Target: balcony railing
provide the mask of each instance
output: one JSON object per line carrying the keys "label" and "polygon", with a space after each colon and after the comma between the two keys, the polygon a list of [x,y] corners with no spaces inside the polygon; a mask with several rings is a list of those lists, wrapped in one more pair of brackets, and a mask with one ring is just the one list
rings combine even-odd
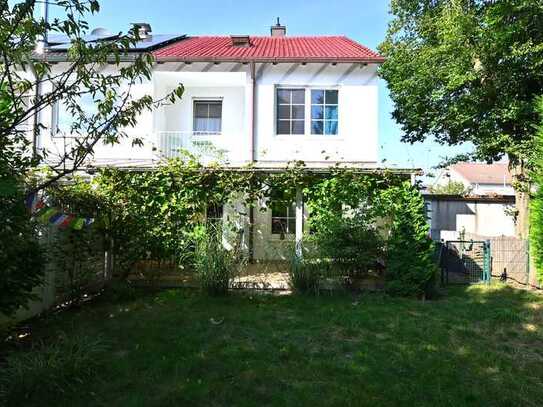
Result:
{"label": "balcony railing", "polygon": [[215,160],[219,161],[225,159],[227,151],[224,147],[225,135],[215,132],[202,132],[166,131],[161,131],[156,133],[156,139],[155,146],[160,157],[169,159],[179,157],[186,153],[193,155],[202,160],[207,161]]}

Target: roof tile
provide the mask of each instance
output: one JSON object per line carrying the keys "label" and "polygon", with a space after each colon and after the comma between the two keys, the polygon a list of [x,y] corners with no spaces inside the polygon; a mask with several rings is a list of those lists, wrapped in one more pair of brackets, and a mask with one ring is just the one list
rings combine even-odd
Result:
{"label": "roof tile", "polygon": [[236,47],[232,45],[231,37],[225,36],[200,36],[183,39],[163,48],[154,51],[154,56],[159,60],[187,60],[196,61],[200,60],[233,61],[285,60],[289,61],[296,60],[305,61],[320,60],[379,63],[384,61],[382,56],[366,47],[344,36],[279,37],[262,37],[254,36],[250,37],[251,47]]}
{"label": "roof tile", "polygon": [[461,162],[463,163],[458,163],[451,166],[451,170],[455,171],[465,178],[468,182],[478,184],[511,184],[512,178],[508,168],[508,163],[496,163],[490,164]]}

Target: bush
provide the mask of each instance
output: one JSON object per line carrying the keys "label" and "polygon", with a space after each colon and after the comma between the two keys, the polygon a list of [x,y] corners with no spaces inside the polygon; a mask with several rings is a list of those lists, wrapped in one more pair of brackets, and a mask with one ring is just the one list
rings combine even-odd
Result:
{"label": "bush", "polygon": [[313,258],[302,257],[293,250],[289,259],[289,276],[291,289],[295,292],[303,294],[318,294],[321,287],[322,280],[326,273],[324,272],[328,265],[321,260]]}
{"label": "bush", "polygon": [[242,264],[243,258],[237,249],[228,250],[224,247],[222,234],[212,230],[203,227],[200,234],[197,238],[196,243],[194,259],[194,267],[202,290],[213,296],[223,295],[227,294],[230,283]]}
{"label": "bush", "polygon": [[320,258],[331,261],[334,267],[343,275],[347,275],[352,276],[365,274],[371,269],[375,267],[378,262],[383,259],[384,253],[384,243],[382,238],[374,227],[365,222],[365,218],[355,215],[351,217],[339,217],[332,222],[327,223],[326,228],[319,228],[314,235],[309,239],[319,253]]}
{"label": "bush", "polygon": [[88,291],[94,289],[103,282],[104,272],[104,254],[103,239],[101,235],[92,225],[81,230],[62,230],[53,232],[55,236],[50,243],[49,259],[56,272],[56,279],[57,295],[64,301],[69,301],[75,303],[79,302]]}
{"label": "bush", "polygon": [[390,232],[387,244],[386,281],[386,290],[393,295],[410,296],[427,296],[433,293],[437,271],[437,266],[434,261],[434,244],[429,236],[429,227],[426,217],[426,210],[423,198],[417,189],[406,182],[405,184],[399,187],[391,188],[384,192],[384,196],[389,202],[391,219]]}
{"label": "bush", "polygon": [[0,401],[4,401],[8,405],[25,405],[25,400],[31,398],[37,400],[46,396],[52,392],[72,392],[85,380],[95,375],[100,367],[100,356],[108,349],[100,338],[90,338],[82,336],[80,337],[64,338],[58,342],[48,345],[37,346],[28,351],[20,351],[7,356],[5,363],[1,370],[0,377]]}
{"label": "bush", "polygon": [[8,316],[16,312],[19,307],[25,307],[30,300],[37,299],[32,292],[35,287],[42,283],[44,272],[44,255],[37,237],[36,225],[32,223],[25,207],[23,194],[17,191],[12,192],[1,190],[4,185],[0,185],[0,237],[0,312]]}

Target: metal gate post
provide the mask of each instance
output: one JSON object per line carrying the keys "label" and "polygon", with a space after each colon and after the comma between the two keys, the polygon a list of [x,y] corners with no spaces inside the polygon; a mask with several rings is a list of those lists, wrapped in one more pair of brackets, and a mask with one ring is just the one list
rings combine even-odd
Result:
{"label": "metal gate post", "polygon": [[483,281],[488,284],[490,283],[491,279],[491,253],[490,240],[486,240],[484,243],[484,252],[483,273]]}

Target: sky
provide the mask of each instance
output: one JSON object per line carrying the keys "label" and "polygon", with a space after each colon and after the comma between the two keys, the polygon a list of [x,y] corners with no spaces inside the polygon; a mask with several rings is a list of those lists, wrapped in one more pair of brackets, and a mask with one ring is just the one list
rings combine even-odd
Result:
{"label": "sky", "polygon": [[[374,50],[385,37],[387,25],[391,18],[387,0],[269,0],[100,0],[101,12],[87,19],[91,28],[100,27],[106,28],[111,32],[126,31],[132,22],[150,22],[154,34],[223,35],[238,34],[269,35],[269,28],[279,16],[282,24],[287,26],[287,35],[345,35]],[[379,160],[385,160],[386,165],[393,165],[409,168],[421,168],[427,171],[441,162],[443,157],[470,151],[470,146],[452,148],[429,141],[412,145],[400,142],[402,131],[400,127],[391,117],[393,104],[389,97],[385,81],[380,80],[379,89]],[[50,15],[54,16],[57,6],[50,5]]]}

